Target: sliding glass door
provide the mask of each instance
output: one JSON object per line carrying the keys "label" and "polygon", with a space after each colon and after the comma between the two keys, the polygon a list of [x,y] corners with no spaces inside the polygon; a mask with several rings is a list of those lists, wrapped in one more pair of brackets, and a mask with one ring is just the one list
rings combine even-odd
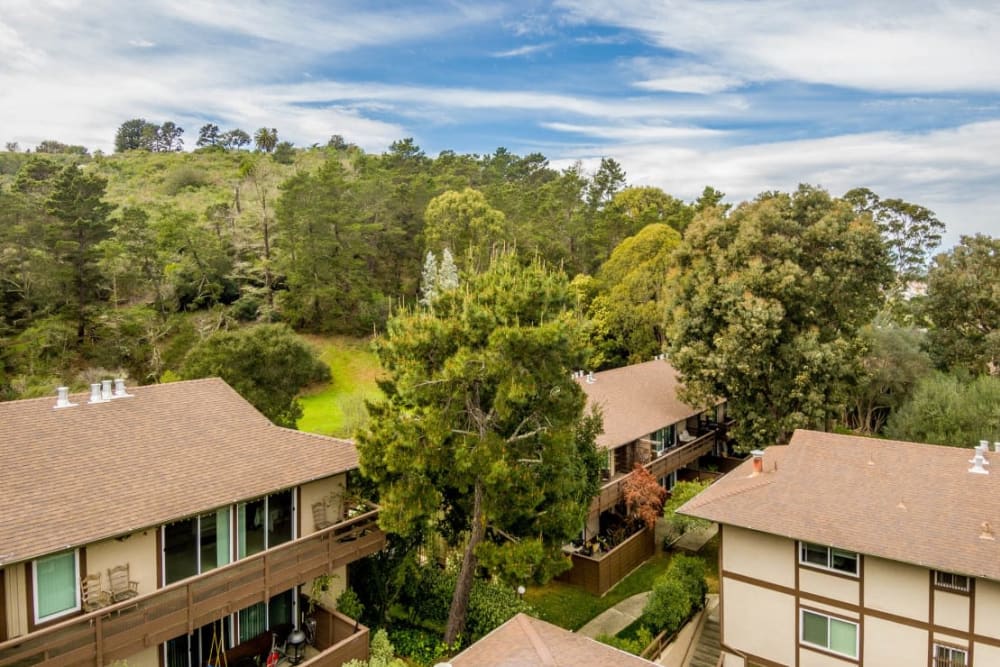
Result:
{"label": "sliding glass door", "polygon": [[295,536],[295,521],[296,511],[294,500],[295,495],[292,488],[237,505],[237,546],[238,558],[243,558],[292,540]]}

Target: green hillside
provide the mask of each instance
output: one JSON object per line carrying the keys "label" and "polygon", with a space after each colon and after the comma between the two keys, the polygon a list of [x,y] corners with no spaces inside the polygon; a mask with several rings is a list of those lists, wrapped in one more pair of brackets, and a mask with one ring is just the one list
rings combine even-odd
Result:
{"label": "green hillside", "polygon": [[321,359],[330,367],[332,380],[329,384],[309,387],[300,398],[303,414],[298,423],[299,430],[340,437],[352,437],[354,432],[368,418],[363,401],[377,398],[381,394],[375,382],[381,371],[376,355],[371,351],[369,340],[340,336],[325,337],[306,335],[305,339],[316,349]]}

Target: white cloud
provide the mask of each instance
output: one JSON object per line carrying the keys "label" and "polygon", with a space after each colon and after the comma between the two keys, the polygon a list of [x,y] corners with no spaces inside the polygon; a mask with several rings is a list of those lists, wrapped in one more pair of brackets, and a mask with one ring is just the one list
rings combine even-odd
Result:
{"label": "white cloud", "polygon": [[646,0],[559,0],[558,4],[577,22],[608,24],[640,32],[661,47],[683,52],[744,79],[776,78],[884,91],[996,91],[1000,86],[1000,39],[1000,5],[990,0],[953,3],[924,0],[842,0],[819,3],[790,3],[785,0],[690,2],[650,2]]}
{"label": "white cloud", "polygon": [[157,45],[156,43],[145,39],[133,39],[128,41],[128,45],[138,48],[151,48]]}
{"label": "white cloud", "polygon": [[590,137],[628,142],[670,141],[674,142],[690,140],[703,140],[713,138],[720,138],[726,135],[725,131],[696,127],[642,124],[630,125],[584,125],[559,122],[545,122],[541,125],[554,131],[584,135]]}
{"label": "white cloud", "polygon": [[543,51],[551,48],[552,44],[548,43],[544,43],[540,44],[527,45],[508,50],[491,53],[492,57],[505,58],[523,56]]}
{"label": "white cloud", "polygon": [[590,169],[596,168],[602,156],[611,156],[623,164],[630,182],[655,185],[676,196],[693,201],[707,184],[728,193],[727,201],[745,201],[766,190],[792,190],[800,183],[818,184],[837,196],[854,187],[868,187],[884,197],[898,197],[932,208],[947,225],[944,247],[957,243],[960,235],[999,229],[996,211],[1000,209],[1000,199],[994,187],[1000,179],[1000,120],[917,134],[877,132],[818,139],[764,143],[746,146],[709,149],[653,141],[586,148],[568,151],[552,161],[554,166],[565,167],[580,159]]}

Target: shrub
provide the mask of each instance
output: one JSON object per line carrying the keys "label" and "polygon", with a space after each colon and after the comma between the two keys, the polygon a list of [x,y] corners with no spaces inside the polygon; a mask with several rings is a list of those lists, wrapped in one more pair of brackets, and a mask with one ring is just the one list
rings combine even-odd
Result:
{"label": "shrub", "polygon": [[468,615],[466,622],[466,634],[474,641],[501,625],[520,612],[532,612],[531,607],[518,596],[515,589],[499,581],[490,581],[476,580],[473,585],[470,597]]}
{"label": "shrub", "polygon": [[357,594],[353,589],[348,587],[338,597],[336,601],[337,610],[347,616],[353,619],[360,619],[365,607],[361,602]]}
{"label": "shrub", "polygon": [[185,188],[196,189],[209,184],[209,180],[204,172],[191,166],[184,165],[172,170],[164,179],[163,186],[163,190],[165,194],[172,196],[176,195]]}
{"label": "shrub", "polygon": [[637,631],[636,636],[627,638],[623,637],[604,635],[599,635],[596,639],[601,642],[632,654],[639,655],[652,641],[653,636],[649,628],[643,627]]}
{"label": "shrub", "polygon": [[404,656],[419,665],[429,667],[457,650],[457,646],[452,648],[442,642],[438,635],[429,631],[416,628],[391,629],[389,637],[399,655]]}
{"label": "shrub", "polygon": [[669,633],[675,632],[693,611],[703,604],[707,586],[705,579],[707,568],[699,558],[677,554],[666,571],[654,582],[653,589],[642,614],[651,630],[655,632],[665,631]]}

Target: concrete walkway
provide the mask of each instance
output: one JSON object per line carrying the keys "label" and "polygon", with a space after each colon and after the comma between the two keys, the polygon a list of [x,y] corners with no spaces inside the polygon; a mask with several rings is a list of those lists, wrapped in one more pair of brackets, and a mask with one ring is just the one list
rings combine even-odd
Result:
{"label": "concrete walkway", "polygon": [[577,633],[594,639],[600,634],[615,635],[640,617],[651,592],[646,591],[627,598],[611,608],[604,611],[577,631]]}

